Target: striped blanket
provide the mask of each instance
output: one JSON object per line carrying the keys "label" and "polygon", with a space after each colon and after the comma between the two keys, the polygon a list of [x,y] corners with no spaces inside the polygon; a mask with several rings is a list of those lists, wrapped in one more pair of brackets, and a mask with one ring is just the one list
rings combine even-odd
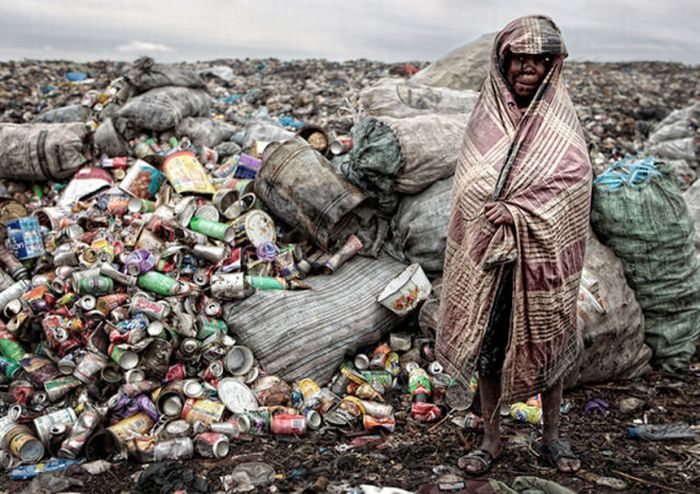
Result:
{"label": "striped blanket", "polygon": [[[439,324],[436,346],[438,357],[448,371],[463,385],[468,382],[476,366],[504,263],[514,261],[513,311],[511,316],[509,338],[501,380],[501,401],[511,402],[545,390],[562,377],[575,361],[581,344],[576,329],[576,302],[585,251],[591,192],[591,170],[586,145],[574,108],[561,77],[562,63],[567,54],[557,26],[547,17],[531,16],[514,20],[497,36],[492,53],[489,73],[469,123],[456,170],[452,209],[448,233]],[[512,53],[547,54],[553,58],[552,66],[525,113],[518,109],[502,70],[503,62],[509,49]],[[513,225],[494,226],[484,216],[484,205],[491,201],[499,201],[513,215]]]}

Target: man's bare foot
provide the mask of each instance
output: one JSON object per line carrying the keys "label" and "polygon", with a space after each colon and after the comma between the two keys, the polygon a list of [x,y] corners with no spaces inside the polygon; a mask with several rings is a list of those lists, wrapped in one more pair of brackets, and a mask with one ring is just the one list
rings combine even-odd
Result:
{"label": "man's bare foot", "polygon": [[471,474],[482,474],[489,470],[492,464],[500,455],[502,451],[502,444],[500,440],[490,440],[484,439],[480,447],[459,459],[458,466],[462,469]]}
{"label": "man's bare foot", "polygon": [[568,441],[559,438],[544,442],[542,450],[545,458],[551,465],[556,467],[560,472],[567,473],[572,473],[578,471],[581,465],[580,461],[573,452]]}

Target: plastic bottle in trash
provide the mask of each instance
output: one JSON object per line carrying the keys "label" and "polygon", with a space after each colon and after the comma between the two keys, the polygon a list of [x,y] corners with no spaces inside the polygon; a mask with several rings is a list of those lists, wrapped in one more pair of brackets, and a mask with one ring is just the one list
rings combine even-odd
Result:
{"label": "plastic bottle in trash", "polygon": [[540,423],[542,416],[542,409],[535,406],[530,406],[522,402],[518,402],[511,405],[511,416],[515,419],[525,423],[536,424]]}
{"label": "plastic bottle in trash", "polygon": [[73,465],[80,463],[81,460],[67,459],[54,459],[41,464],[29,465],[22,465],[12,470],[9,475],[10,479],[15,481],[20,480],[27,480],[35,477],[40,473],[61,471]]}
{"label": "plastic bottle in trash", "polygon": [[633,427],[629,427],[627,431],[628,437],[654,441],[659,440],[670,440],[695,439],[697,435],[688,424],[682,423],[673,423],[671,424],[646,424]]}

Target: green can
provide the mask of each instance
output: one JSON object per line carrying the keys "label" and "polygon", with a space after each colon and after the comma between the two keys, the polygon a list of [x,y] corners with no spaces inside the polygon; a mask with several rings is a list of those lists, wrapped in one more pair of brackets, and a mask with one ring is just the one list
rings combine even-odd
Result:
{"label": "green can", "polygon": [[230,226],[224,223],[222,223],[195,216],[190,221],[189,226],[193,231],[198,232],[210,237],[225,241],[228,243],[232,242],[234,238],[234,229]]}
{"label": "green can", "polygon": [[228,334],[228,327],[224,320],[203,316],[198,316],[196,319],[196,323],[198,330],[197,339],[203,340],[215,334]]}
{"label": "green can", "polygon": [[409,392],[412,396],[418,393],[423,393],[429,395],[431,394],[431,385],[430,378],[428,374],[425,370],[421,368],[417,368],[410,373],[409,378]]}
{"label": "green can", "polygon": [[286,282],[284,278],[278,277],[256,276],[245,276],[245,280],[247,284],[251,287],[256,289],[267,290],[286,290]]}
{"label": "green can", "polygon": [[78,287],[79,294],[84,295],[84,294],[99,295],[107,294],[113,292],[113,283],[112,279],[106,276],[96,275],[80,279]]}
{"label": "green can", "polygon": [[26,353],[25,349],[16,341],[7,337],[8,336],[4,331],[0,333],[0,354],[18,364],[22,358]]}
{"label": "green can", "polygon": [[19,364],[15,361],[9,358],[0,356],[0,372],[4,372],[3,373],[7,379],[12,379],[15,373],[21,368]]}
{"label": "green can", "polygon": [[393,381],[393,377],[391,373],[385,370],[378,370],[374,371],[362,371],[361,374],[364,379],[371,385],[380,385],[386,388],[390,387]]}
{"label": "green can", "polygon": [[175,294],[178,283],[175,279],[155,271],[149,271],[138,277],[138,284],[140,287],[158,294],[166,296],[171,296]]}

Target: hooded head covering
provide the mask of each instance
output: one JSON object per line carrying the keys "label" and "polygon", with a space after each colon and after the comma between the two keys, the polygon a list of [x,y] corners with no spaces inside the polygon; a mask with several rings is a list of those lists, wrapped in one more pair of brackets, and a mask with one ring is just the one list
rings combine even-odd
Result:
{"label": "hooded head covering", "polygon": [[[505,262],[514,264],[513,306],[510,323],[509,340],[501,378],[502,400],[511,401],[545,390],[561,378],[575,361],[580,345],[575,328],[576,302],[584,256],[589,215],[591,174],[587,149],[575,111],[561,77],[562,63],[567,53],[558,28],[547,16],[527,16],[511,22],[496,36],[488,75],[470,119],[455,175],[452,211],[448,233],[439,326],[436,347],[439,360],[465,386],[473,373],[490,320],[490,314]],[[524,114],[519,109],[501,68],[507,52],[553,56],[552,65]],[[513,216],[513,225],[493,225],[484,216],[484,205],[493,200]]]}

